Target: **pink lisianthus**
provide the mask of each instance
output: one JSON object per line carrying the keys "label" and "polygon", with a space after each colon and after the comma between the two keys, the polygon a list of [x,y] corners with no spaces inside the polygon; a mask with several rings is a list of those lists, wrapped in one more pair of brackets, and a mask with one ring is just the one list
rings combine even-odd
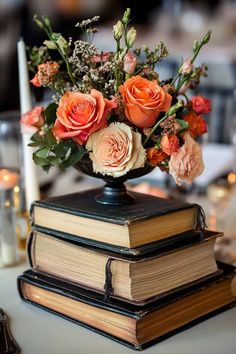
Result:
{"label": "pink lisianthus", "polygon": [[110,111],[114,108],[116,108],[116,104],[115,100],[109,100],[103,97],[102,93],[94,89],[92,89],[90,94],[85,94],[78,92],[67,92],[61,97],[57,111],[57,117],[52,131],[55,137],[59,139],[71,139],[81,145],[85,144],[90,134],[98,130],[107,126],[107,117]]}
{"label": "pink lisianthus", "polygon": [[184,75],[188,75],[191,74],[191,73],[193,69],[193,64],[191,58],[188,58],[182,65],[180,69],[180,73]]}
{"label": "pink lisianthus", "polygon": [[86,145],[86,149],[90,152],[90,158],[93,162],[93,169],[95,173],[99,173],[103,175],[109,175],[116,178],[124,175],[131,170],[139,168],[144,166],[146,158],[146,152],[142,145],[142,139],[141,134],[132,130],[131,127],[123,123],[113,123],[108,127],[100,130],[90,136]]}
{"label": "pink lisianthus", "polygon": [[111,53],[109,52],[101,52],[101,54],[96,54],[92,56],[92,61],[96,63],[105,62],[109,60]]}
{"label": "pink lisianthus", "polygon": [[123,63],[123,68],[126,73],[130,75],[132,75],[134,72],[136,67],[137,61],[137,57],[131,52],[129,52],[125,55]]}
{"label": "pink lisianthus", "polygon": [[181,180],[185,180],[189,183],[193,183],[191,182],[204,171],[204,164],[202,158],[202,154],[201,149],[198,143],[194,141],[190,135],[186,133],[183,138],[184,140],[184,145],[175,153],[171,157],[169,163],[169,172],[173,177],[178,185],[180,186]]}
{"label": "pink lisianthus", "polygon": [[39,129],[44,123],[44,118],[43,114],[44,110],[44,107],[40,106],[36,106],[33,110],[26,113],[22,116],[20,121],[22,125],[29,126],[35,127]]}
{"label": "pink lisianthus", "polygon": [[209,113],[211,110],[211,101],[208,99],[202,96],[193,96],[191,100],[192,104],[192,106],[193,110],[197,113],[203,114],[205,113]]}

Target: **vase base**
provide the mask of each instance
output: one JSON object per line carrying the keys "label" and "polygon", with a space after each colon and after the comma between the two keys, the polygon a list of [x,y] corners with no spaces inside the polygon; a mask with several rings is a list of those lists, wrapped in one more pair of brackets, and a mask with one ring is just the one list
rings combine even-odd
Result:
{"label": "vase base", "polygon": [[122,185],[117,188],[111,187],[106,185],[101,192],[96,197],[95,195],[95,200],[96,202],[104,205],[117,206],[134,204],[135,202],[135,197],[128,193],[125,186],[123,185]]}

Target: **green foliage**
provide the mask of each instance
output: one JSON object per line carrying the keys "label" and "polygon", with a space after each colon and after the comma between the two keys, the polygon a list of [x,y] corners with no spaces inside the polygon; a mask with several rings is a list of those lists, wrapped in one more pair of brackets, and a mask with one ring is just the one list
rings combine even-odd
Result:
{"label": "green foliage", "polygon": [[38,65],[46,62],[51,60],[51,57],[46,46],[41,46],[39,47],[35,46],[33,47],[27,47],[27,52],[29,60],[28,62],[28,66],[29,70],[35,73],[36,73],[38,69]]}
{"label": "green foliage", "polygon": [[180,131],[179,129],[178,133],[181,134],[188,129],[188,124],[185,120],[181,119],[176,119],[177,122],[180,126]]}
{"label": "green foliage", "polygon": [[45,118],[47,124],[50,125],[54,123],[56,119],[56,111],[58,107],[59,106],[55,103],[50,103],[47,107],[44,112]]}
{"label": "green foliage", "polygon": [[34,147],[39,148],[34,152],[33,157],[35,164],[41,166],[45,171],[49,170],[51,166],[57,166],[63,170],[77,163],[83,157],[86,152],[86,149],[80,145],[76,144],[74,141],[70,140],[61,141],[58,143],[53,134],[51,127],[43,129],[45,131],[38,132],[33,135],[31,139],[33,141],[28,145]]}

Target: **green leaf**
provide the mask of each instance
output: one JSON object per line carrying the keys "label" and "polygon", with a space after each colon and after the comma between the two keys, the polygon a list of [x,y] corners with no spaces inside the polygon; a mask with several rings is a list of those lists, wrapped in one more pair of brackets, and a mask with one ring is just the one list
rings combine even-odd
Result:
{"label": "green leaf", "polygon": [[48,172],[51,166],[52,165],[45,165],[41,167],[43,168],[42,169],[46,172]]}
{"label": "green leaf", "polygon": [[160,136],[158,137],[157,138],[155,146],[159,148],[160,148],[162,138]]}
{"label": "green leaf", "polygon": [[45,148],[40,149],[35,152],[35,155],[39,158],[46,159],[48,157],[50,149],[49,147],[43,147]]}
{"label": "green leaf", "polygon": [[71,141],[64,141],[56,145],[52,148],[52,152],[54,152],[56,156],[66,159],[65,158],[68,152],[68,150],[72,151],[72,149],[76,151],[77,149],[77,147],[75,143]]}
{"label": "green leaf", "polygon": [[36,142],[41,142],[43,139],[41,135],[39,135],[39,132],[37,132],[31,136],[31,141]]}
{"label": "green leaf", "polygon": [[49,125],[53,124],[55,122],[56,118],[56,111],[58,107],[59,106],[55,103],[50,103],[45,110],[44,114],[45,114],[46,123]]}
{"label": "green leaf", "polygon": [[70,157],[72,150],[73,149],[69,148],[66,153],[64,160],[64,161],[68,160],[69,156]]}
{"label": "green leaf", "polygon": [[188,124],[185,120],[181,119],[176,119],[177,122],[180,126],[180,131],[179,129],[178,133],[182,133],[187,130],[188,126]]}
{"label": "green leaf", "polygon": [[47,159],[48,163],[50,163],[50,165],[58,166],[59,165],[61,161],[60,157],[53,156],[49,156]]}
{"label": "green leaf", "polygon": [[43,142],[32,142],[34,143],[29,143],[28,146],[31,147],[42,147],[45,145],[41,143]]}
{"label": "green leaf", "polygon": [[87,151],[87,150],[81,147],[81,148],[77,150],[77,152],[71,154],[68,159],[63,162],[62,164],[63,168],[67,168],[75,164],[79,161],[80,161]]}
{"label": "green leaf", "polygon": [[44,142],[46,146],[51,147],[55,145],[56,144],[57,144],[56,138],[54,136],[51,129],[48,129],[48,130],[43,137]]}
{"label": "green leaf", "polygon": [[46,47],[52,50],[58,49],[57,48],[56,44],[52,41],[48,40],[45,40],[43,43]]}
{"label": "green leaf", "polygon": [[47,159],[43,158],[40,157],[36,155],[36,153],[33,154],[33,159],[36,165],[40,166],[44,166],[48,165],[48,163]]}

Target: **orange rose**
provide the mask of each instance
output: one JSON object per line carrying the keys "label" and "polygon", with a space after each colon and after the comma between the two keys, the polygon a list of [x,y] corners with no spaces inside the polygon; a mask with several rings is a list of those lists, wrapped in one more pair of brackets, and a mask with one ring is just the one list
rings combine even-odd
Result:
{"label": "orange rose", "polygon": [[187,131],[191,134],[192,137],[196,137],[203,134],[207,132],[207,126],[206,122],[201,115],[197,115],[194,111],[190,111],[189,113],[183,116],[183,119],[187,122],[189,126]]}
{"label": "orange rose", "polygon": [[116,103],[112,100],[110,101],[104,98],[101,92],[94,89],[92,89],[90,94],[85,94],[78,92],[67,92],[61,97],[57,111],[57,118],[53,129],[53,133],[56,138],[65,139],[72,139],[79,144],[85,144],[90,134],[106,126],[107,126],[107,117],[110,110],[116,107]]}
{"label": "orange rose", "polygon": [[26,113],[21,117],[21,124],[28,126],[32,126],[38,128],[40,128],[44,123],[44,119],[43,115],[44,107],[40,106],[36,106],[33,110]]}
{"label": "orange rose", "polygon": [[119,87],[119,92],[122,94],[125,108],[125,114],[128,120],[136,126],[140,128],[145,128],[152,127],[156,123],[158,116],[160,112],[167,112],[171,106],[171,102],[172,98],[163,88],[159,86],[156,80],[150,81],[138,75],[130,78],[124,84]]}
{"label": "orange rose", "polygon": [[154,147],[147,149],[147,163],[148,161],[151,165],[156,166],[166,159],[167,158],[167,154],[165,154],[162,150],[155,147]]}
{"label": "orange rose", "polygon": [[177,152],[178,151],[180,146],[179,147],[179,142],[178,138],[174,135],[167,135],[167,134],[163,136],[161,142],[161,148],[163,152],[170,156],[175,152]]}
{"label": "orange rose", "polygon": [[59,64],[55,62],[51,61],[44,63],[38,65],[38,71],[32,80],[30,81],[34,86],[39,87],[43,85],[45,86],[47,85],[54,80],[54,76],[58,73],[59,68]]}
{"label": "orange rose", "polygon": [[191,100],[192,104],[192,106],[193,110],[197,113],[207,113],[211,111],[211,101],[208,99],[202,96],[193,96]]}

